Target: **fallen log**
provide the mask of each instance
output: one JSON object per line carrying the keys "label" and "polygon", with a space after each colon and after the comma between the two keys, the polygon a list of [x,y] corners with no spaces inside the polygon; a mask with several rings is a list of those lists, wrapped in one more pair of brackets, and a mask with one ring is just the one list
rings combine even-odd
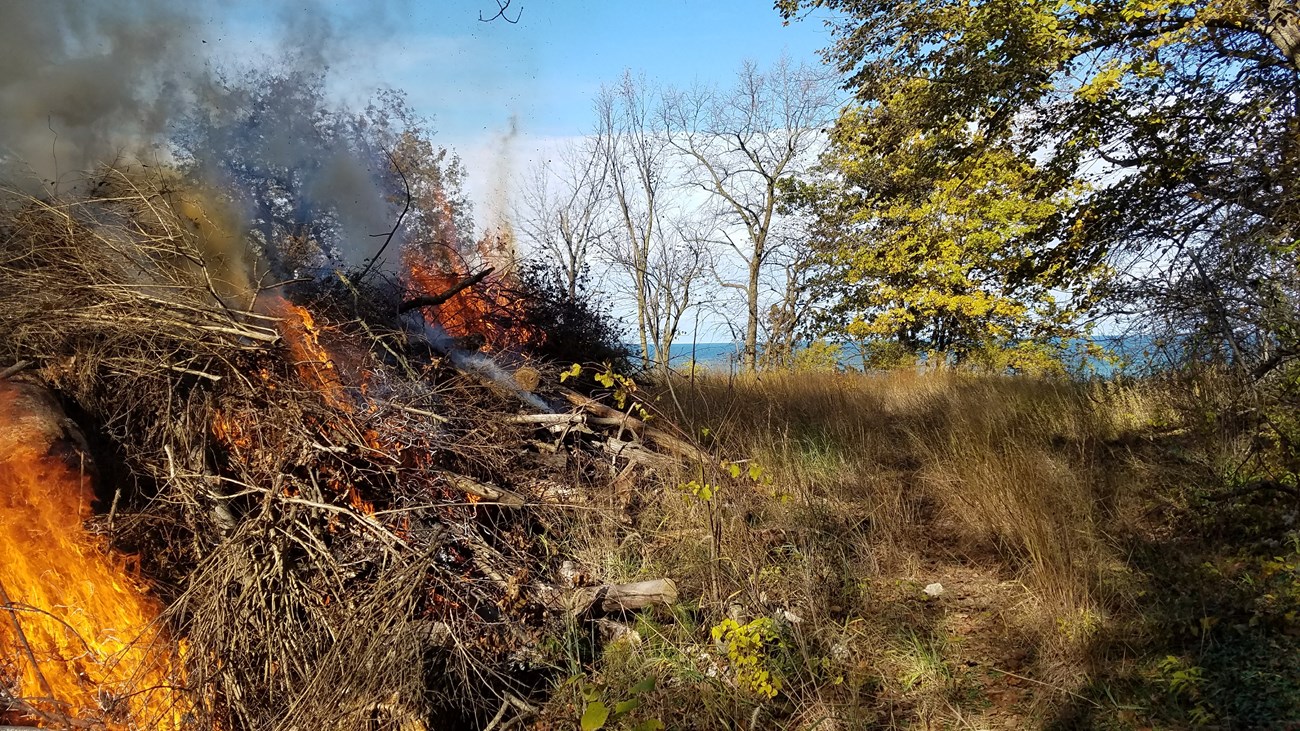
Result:
{"label": "fallen log", "polygon": [[626,584],[579,588],[572,595],[569,607],[574,616],[579,616],[587,613],[597,606],[605,613],[632,611],[658,605],[672,605],[678,601],[678,592],[674,582],[667,578],[656,579]]}
{"label": "fallen log", "polygon": [[668,456],[652,451],[637,443],[610,438],[596,443],[608,454],[615,459],[620,458],[656,470],[669,470],[681,466],[680,462]]}
{"label": "fallen log", "polygon": [[659,605],[667,606],[677,603],[679,596],[675,583],[668,577],[624,584],[608,584],[593,586],[584,586],[565,590],[549,585],[535,585],[533,592],[542,606],[552,611],[566,612],[576,619],[598,610],[603,613],[615,613],[633,611]]}
{"label": "fallen log", "polygon": [[553,429],[557,427],[572,426],[624,427],[634,434],[638,432],[629,428],[627,422],[630,417],[620,412],[620,416],[598,416],[584,412],[569,412],[567,413],[546,413],[514,415],[507,419],[508,423],[531,425]]}
{"label": "fallen log", "polygon": [[533,425],[544,427],[561,425],[584,424],[587,420],[587,414],[579,412],[577,413],[545,413],[513,415],[506,419],[507,423]]}
{"label": "fallen log", "polygon": [[493,504],[497,504],[507,507],[521,507],[525,504],[525,500],[522,496],[501,488],[483,483],[465,476],[450,473],[446,475],[447,479],[455,488]]}
{"label": "fallen log", "polygon": [[613,408],[593,399],[568,389],[560,389],[560,393],[572,404],[596,416],[627,429],[684,459],[702,462],[711,462],[712,458],[706,451],[685,440],[648,425],[642,420]]}

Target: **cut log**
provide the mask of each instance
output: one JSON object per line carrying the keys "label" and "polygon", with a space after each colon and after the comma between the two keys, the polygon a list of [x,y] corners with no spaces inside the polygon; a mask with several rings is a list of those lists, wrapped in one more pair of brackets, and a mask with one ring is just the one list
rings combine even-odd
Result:
{"label": "cut log", "polygon": [[616,459],[621,458],[633,463],[641,465],[654,470],[669,470],[681,467],[681,463],[673,458],[649,450],[637,443],[616,440],[611,438],[597,443],[605,452]]}
{"label": "cut log", "polygon": [[89,447],[84,435],[75,423],[67,416],[55,395],[43,386],[20,381],[4,380],[0,382],[0,427],[0,462],[21,447],[59,457],[74,470],[86,473],[92,472],[93,468]]}
{"label": "cut log", "polygon": [[511,416],[505,421],[515,424],[529,424],[548,427],[559,425],[584,424],[587,420],[587,413],[561,413],[557,414],[545,413],[537,414],[524,414]]}
{"label": "cut log", "polygon": [[673,580],[666,578],[657,579],[627,584],[609,586],[606,591],[600,598],[602,609],[607,612],[634,610],[656,605],[672,605],[678,601],[678,591]]}
{"label": "cut log", "polygon": [[575,487],[551,480],[538,480],[529,485],[528,494],[533,495],[541,502],[551,504],[578,504],[586,502],[586,498],[583,492]]}
{"label": "cut log", "polygon": [[669,578],[656,579],[625,584],[612,584],[579,587],[567,590],[545,584],[534,584],[532,591],[535,598],[541,605],[552,611],[562,611],[578,618],[597,610],[603,613],[614,613],[632,611],[652,606],[676,604],[679,595],[675,583]]}
{"label": "cut log", "polygon": [[672,605],[678,601],[678,592],[674,582],[667,578],[618,585],[605,585],[597,587],[583,587],[573,591],[568,604],[569,611],[575,616],[580,616],[589,612],[596,607],[607,613],[633,611],[656,605]]}
{"label": "cut log", "polygon": [[687,460],[710,463],[712,459],[706,451],[687,441],[656,428],[647,425],[644,421],[568,389],[560,389],[560,393],[571,403],[605,421],[603,423],[611,425],[617,424],[635,433],[665,450]]}
{"label": "cut log", "polygon": [[522,507],[525,503],[524,498],[516,493],[491,485],[486,484],[465,476],[447,473],[446,478],[454,487],[468,494],[473,495],[488,503],[497,504],[507,507]]}

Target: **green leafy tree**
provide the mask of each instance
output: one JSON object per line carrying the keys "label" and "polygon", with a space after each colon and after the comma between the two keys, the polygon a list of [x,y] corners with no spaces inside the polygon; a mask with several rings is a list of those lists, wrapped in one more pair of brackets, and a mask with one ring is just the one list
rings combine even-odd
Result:
{"label": "green leafy tree", "polygon": [[[1078,194],[1070,207],[1044,219],[1032,239],[1056,242],[1052,251],[1030,256],[1030,269],[1091,272],[1104,255],[1124,264],[1129,286],[1116,289],[1126,295],[1141,294],[1143,313],[1159,315],[1171,323],[1198,323],[1230,358],[1247,365],[1279,361],[1277,355],[1296,348],[1288,334],[1293,329],[1278,325],[1277,292],[1295,293],[1295,237],[1300,208],[1295,194],[1300,88],[1297,82],[1300,17],[1292,0],[937,0],[923,3],[886,3],[865,0],[781,0],[776,7],[789,18],[820,8],[834,11],[832,44],[825,55],[847,78],[860,106],[841,121],[841,138],[858,124],[853,114],[867,121],[875,141],[843,148],[840,169],[874,192],[872,206],[910,198],[892,186],[909,180],[878,162],[904,154],[918,136],[932,147],[921,159],[942,161],[956,168],[990,166],[1000,156],[1009,168],[992,176],[1004,178],[1032,168],[1034,185],[1019,187],[1035,205],[1024,208],[1031,225],[1037,217],[1036,203],[1057,202],[1063,195]],[[914,181],[927,188],[944,180],[920,165]],[[1294,304],[1279,322],[1294,321]],[[1067,278],[1055,286],[1080,284]]]}
{"label": "green leafy tree", "polygon": [[[944,134],[910,134],[881,146],[881,119],[892,111],[861,109],[846,111],[837,124],[830,150],[822,159],[830,179],[802,189],[803,199],[819,212],[821,221],[814,243],[831,268],[824,280],[835,295],[830,322],[857,341],[894,340],[910,353],[934,352],[959,363],[1028,340],[1059,343],[1074,334],[1077,311],[1089,302],[1090,285],[1103,271],[1098,265],[1066,252],[1070,244],[1051,235],[1055,224],[1072,203],[1071,191],[1009,147],[986,146],[960,157],[950,153]],[[953,130],[949,137],[971,137],[965,130]],[[1077,297],[1065,297],[1073,286]]]}

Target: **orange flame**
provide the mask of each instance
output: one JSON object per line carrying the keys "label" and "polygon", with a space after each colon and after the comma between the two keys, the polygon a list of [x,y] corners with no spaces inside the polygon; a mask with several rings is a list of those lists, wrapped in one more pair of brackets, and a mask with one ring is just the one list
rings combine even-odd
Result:
{"label": "orange flame", "polygon": [[[327,405],[345,414],[354,414],[357,405],[347,392],[332,354],[320,341],[320,331],[310,311],[277,295],[267,300],[266,307],[272,315],[280,318],[280,331],[300,377],[311,388],[321,394]],[[251,442],[236,425],[218,413],[213,424],[214,435],[233,447],[248,446]],[[338,491],[347,498],[349,505],[362,514],[370,516],[375,513],[374,505],[363,499],[355,487],[350,484]]]}
{"label": "orange flame", "polygon": [[[450,336],[460,339],[481,338],[485,349],[492,351],[522,349],[540,344],[543,338],[541,333],[522,324],[526,321],[526,304],[518,297],[512,275],[495,274],[477,285],[463,290],[440,305],[423,309]],[[471,274],[464,265],[448,261],[435,262],[431,256],[414,248],[403,251],[404,276],[407,297],[436,296],[448,291]],[[500,259],[496,250],[506,246],[489,238],[479,243],[481,252],[486,259]],[[498,271],[503,269],[503,262],[497,261]]]}
{"label": "orange flame", "polygon": [[271,315],[280,318],[279,328],[299,375],[308,386],[322,395],[327,404],[333,408],[350,413],[356,408],[345,389],[330,353],[319,341],[319,330],[311,313],[306,309],[290,302],[278,294],[267,300],[266,307]]}
{"label": "orange flame", "polygon": [[[14,444],[0,456],[0,603],[0,722],[16,722],[48,727],[119,729],[176,729],[182,726],[184,703],[176,690],[182,649],[174,646],[157,625],[161,604],[147,594],[122,557],[110,554],[102,540],[84,528],[92,496],[87,478],[47,453],[41,438],[24,428],[12,390],[0,388],[0,430],[6,430]],[[20,705],[5,712],[6,693]]]}

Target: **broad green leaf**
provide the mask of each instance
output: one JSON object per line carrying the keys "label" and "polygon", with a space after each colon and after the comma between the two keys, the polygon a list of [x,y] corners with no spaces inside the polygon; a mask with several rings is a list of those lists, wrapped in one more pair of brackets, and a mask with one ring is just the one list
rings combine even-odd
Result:
{"label": "broad green leaf", "polygon": [[641,706],[641,702],[639,699],[633,698],[616,703],[614,710],[615,717],[625,715]]}
{"label": "broad green leaf", "polygon": [[609,717],[609,711],[603,702],[597,701],[588,704],[580,720],[580,726],[583,731],[596,731],[603,728]]}
{"label": "broad green leaf", "polygon": [[571,367],[560,374],[560,380],[562,383],[571,377],[576,378],[581,375],[582,369],[581,365],[578,363],[574,363]]}

